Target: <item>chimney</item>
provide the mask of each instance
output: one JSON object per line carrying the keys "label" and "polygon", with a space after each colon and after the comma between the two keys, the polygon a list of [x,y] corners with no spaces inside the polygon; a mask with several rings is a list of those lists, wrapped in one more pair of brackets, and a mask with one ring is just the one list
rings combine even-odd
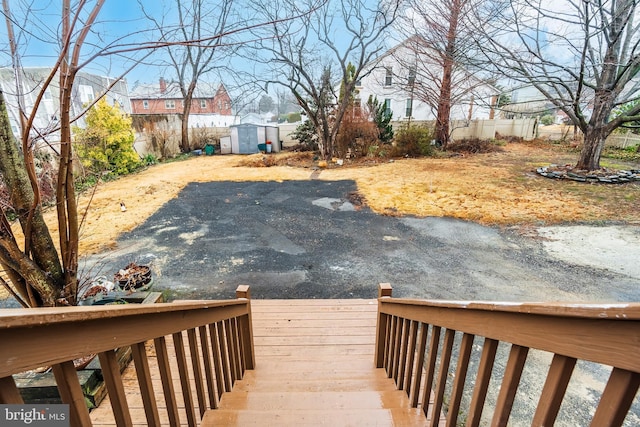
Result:
{"label": "chimney", "polygon": [[166,91],[166,83],[163,77],[160,77],[159,81],[159,85],[161,94],[164,94]]}

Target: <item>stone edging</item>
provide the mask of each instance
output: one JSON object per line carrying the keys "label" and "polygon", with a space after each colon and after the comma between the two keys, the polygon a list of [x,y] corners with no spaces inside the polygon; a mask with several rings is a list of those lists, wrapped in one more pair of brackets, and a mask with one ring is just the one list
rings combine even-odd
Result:
{"label": "stone edging", "polygon": [[622,170],[603,174],[602,172],[596,173],[592,173],[585,171],[582,173],[577,173],[567,170],[552,170],[558,166],[552,165],[549,167],[541,167],[536,169],[536,172],[541,176],[553,179],[567,179],[579,182],[618,184],[627,183],[636,181],[640,182],[640,170]]}

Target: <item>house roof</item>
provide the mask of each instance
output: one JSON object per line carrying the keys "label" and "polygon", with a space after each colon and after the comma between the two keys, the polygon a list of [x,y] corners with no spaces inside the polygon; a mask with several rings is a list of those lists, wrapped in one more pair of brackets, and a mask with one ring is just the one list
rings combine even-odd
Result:
{"label": "house roof", "polygon": [[[166,81],[161,78],[159,82],[151,84],[147,83],[136,83],[131,91],[129,95],[131,99],[183,99],[178,82],[172,81]],[[214,98],[216,94],[221,91],[226,91],[224,85],[205,82],[198,82],[193,95],[193,99],[204,98]],[[161,88],[164,83],[165,88],[163,91]]]}

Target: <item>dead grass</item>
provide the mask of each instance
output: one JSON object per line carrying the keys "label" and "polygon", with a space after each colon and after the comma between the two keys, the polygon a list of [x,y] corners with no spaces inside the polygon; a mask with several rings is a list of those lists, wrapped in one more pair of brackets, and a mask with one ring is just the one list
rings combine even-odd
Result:
{"label": "dead grass", "polygon": [[[553,163],[562,164],[575,162],[575,155],[545,144],[535,145],[512,143],[502,147],[504,151],[435,159],[362,159],[356,164],[347,164],[341,167],[331,163],[326,170],[314,171],[313,153],[285,153],[269,155],[196,157],[186,161],[156,165],[140,173],[100,185],[96,192],[82,228],[80,254],[90,254],[114,247],[116,238],[144,221],[191,182],[227,181],[308,180],[312,174],[323,180],[355,180],[360,196],[374,212],[391,215],[447,216],[493,225],[522,225],[544,223],[611,221],[639,223],[640,184],[610,185],[595,185],[552,180],[540,177],[533,172],[536,167]],[[53,231],[57,233],[54,211],[45,216]],[[88,196],[80,197],[79,206],[87,206]],[[120,202],[126,203],[127,212],[120,212]]]}

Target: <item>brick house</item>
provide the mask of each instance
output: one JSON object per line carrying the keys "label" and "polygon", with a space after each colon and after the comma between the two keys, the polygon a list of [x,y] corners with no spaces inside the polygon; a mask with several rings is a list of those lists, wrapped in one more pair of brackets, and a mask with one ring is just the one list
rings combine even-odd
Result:
{"label": "brick house", "polygon": [[[160,78],[158,84],[136,84],[130,94],[131,107],[133,115],[165,114],[181,114],[183,109],[183,98],[177,82],[167,82],[164,78]],[[214,85],[200,81],[195,91],[190,112],[191,118],[195,115],[226,116],[233,116],[230,97],[222,83],[214,90]]]}

